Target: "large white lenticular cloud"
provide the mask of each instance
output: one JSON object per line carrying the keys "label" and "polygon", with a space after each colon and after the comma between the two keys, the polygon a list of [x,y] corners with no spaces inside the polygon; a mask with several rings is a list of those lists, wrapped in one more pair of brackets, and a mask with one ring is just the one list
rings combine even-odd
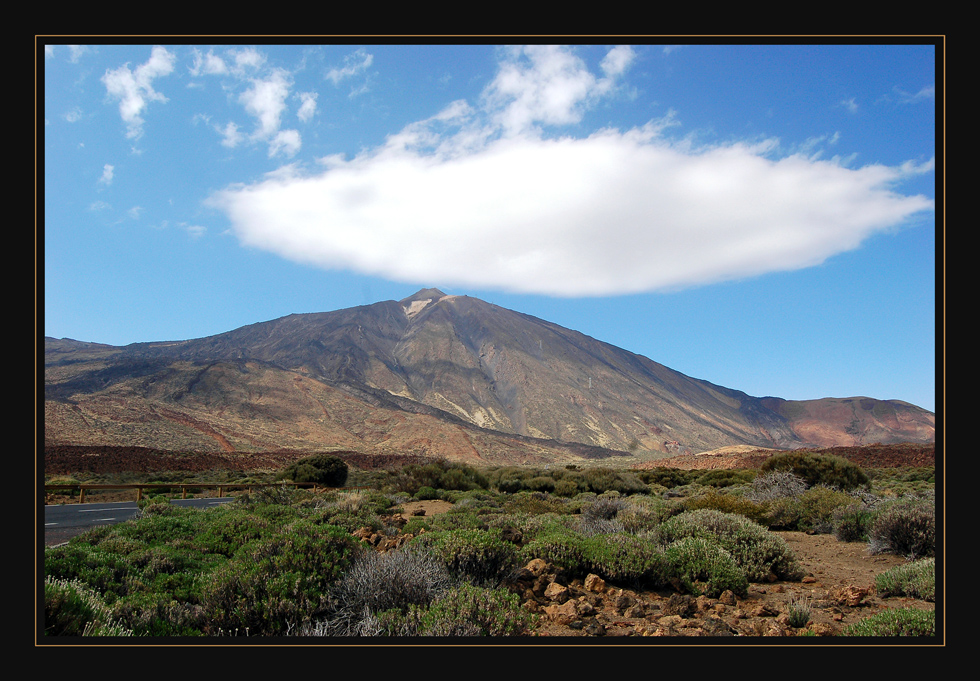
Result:
{"label": "large white lenticular cloud", "polygon": [[687,286],[815,265],[835,254],[858,247],[865,238],[934,206],[927,197],[898,195],[890,188],[903,171],[878,165],[855,169],[794,156],[774,161],[748,146],[732,145],[695,153],[638,135],[604,132],[585,139],[501,139],[469,154],[449,158],[402,150],[338,162],[316,175],[283,174],[254,185],[225,190],[214,197],[243,244],[268,250],[291,260],[410,282],[423,282],[565,296],[624,294]]}
{"label": "large white lenticular cloud", "polygon": [[[892,187],[905,176],[932,169],[908,164],[896,168],[874,165],[856,169],[803,156],[771,158],[774,143],[721,145],[700,150],[672,143],[659,134],[670,121],[626,131],[604,130],[585,138],[545,138],[536,125],[577,120],[583,107],[615,89],[613,78],[626,70],[633,55],[629,48],[613,48],[603,63],[605,78],[592,78],[580,60],[561,48],[537,47],[514,51],[484,95],[486,125],[471,122],[475,112],[464,102],[454,102],[443,112],[391,136],[384,147],[347,160],[334,157],[315,174],[288,167],[253,185],[232,187],[214,195],[210,202],[228,214],[232,230],[245,245],[271,251],[291,260],[408,282],[566,296],[598,296],[671,289],[811,266],[858,246],[869,236],[935,207],[928,197],[899,195]],[[434,126],[459,125],[456,135],[437,134]]]}

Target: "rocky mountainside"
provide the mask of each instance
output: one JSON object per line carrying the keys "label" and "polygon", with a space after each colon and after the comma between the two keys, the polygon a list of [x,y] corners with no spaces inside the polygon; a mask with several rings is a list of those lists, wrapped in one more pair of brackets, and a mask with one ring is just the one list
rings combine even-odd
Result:
{"label": "rocky mountainside", "polygon": [[858,397],[800,401],[756,397],[681,374],[651,360],[549,322],[465,296],[449,296],[436,289],[425,289],[408,298],[324,313],[297,314],[200,339],[113,346],[45,338],[45,442],[50,445],[91,444],[217,451],[321,450],[334,449],[383,453],[397,452],[505,462],[573,460],[582,457],[698,452],[733,445],[785,448],[935,440],[935,415],[908,403]]}

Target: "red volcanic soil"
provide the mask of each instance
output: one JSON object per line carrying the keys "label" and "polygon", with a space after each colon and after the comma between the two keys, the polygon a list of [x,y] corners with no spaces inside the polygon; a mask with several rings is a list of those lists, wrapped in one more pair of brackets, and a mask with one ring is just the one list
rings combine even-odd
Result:
{"label": "red volcanic soil", "polygon": [[[48,475],[64,475],[81,472],[100,474],[126,472],[182,471],[197,472],[224,470],[251,472],[280,470],[298,459],[309,456],[315,452],[290,451],[258,452],[176,452],[137,447],[83,446],[53,446],[44,448],[44,473]],[[839,456],[865,468],[919,467],[935,465],[935,444],[902,443],[800,450]],[[672,457],[636,465],[635,468],[725,469],[736,468],[757,468],[778,450],[758,450],[742,452],[719,450],[719,452]],[[428,458],[412,455],[388,455],[366,454],[350,451],[329,452],[352,466],[364,470],[389,468],[414,463],[424,463]]]}
{"label": "red volcanic soil", "polygon": [[[253,453],[217,452],[175,452],[139,447],[87,446],[53,446],[44,448],[43,466],[45,475],[64,475],[81,472],[99,474],[129,472],[181,471],[196,472],[223,470],[250,472],[279,470],[300,459],[317,452],[283,451]],[[417,456],[369,455],[351,451],[328,452],[358,469],[375,469],[421,462],[422,458]]]}
{"label": "red volcanic soil", "polygon": [[[864,468],[922,467],[935,465],[935,444],[900,443],[898,444],[877,444],[861,446],[795,450],[827,455],[834,455],[848,460]],[[781,450],[759,450],[740,452],[720,450],[715,453],[710,452],[696,455],[686,455],[662,459],[642,464],[636,468],[717,469],[758,468],[769,458]]]}

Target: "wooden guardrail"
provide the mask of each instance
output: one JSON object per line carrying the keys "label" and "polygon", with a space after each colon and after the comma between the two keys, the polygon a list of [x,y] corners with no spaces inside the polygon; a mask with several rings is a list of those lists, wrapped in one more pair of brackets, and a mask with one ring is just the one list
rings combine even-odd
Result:
{"label": "wooden guardrail", "polygon": [[253,488],[288,486],[299,488],[312,488],[313,492],[329,490],[344,490],[369,489],[365,487],[352,487],[334,488],[312,483],[279,482],[279,483],[150,483],[115,484],[76,483],[70,484],[44,484],[45,492],[60,490],[79,491],[79,503],[84,503],[86,490],[127,489],[135,489],[137,502],[141,501],[144,489],[150,490],[155,489],[181,490],[181,498],[186,500],[188,489],[216,489],[218,498],[222,496],[226,490],[245,490],[250,494]]}

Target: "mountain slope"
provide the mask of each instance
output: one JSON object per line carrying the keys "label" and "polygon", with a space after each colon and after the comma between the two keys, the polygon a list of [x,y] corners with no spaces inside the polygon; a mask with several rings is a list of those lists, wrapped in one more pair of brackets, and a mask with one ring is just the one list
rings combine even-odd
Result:
{"label": "mountain slope", "polygon": [[683,375],[651,360],[549,322],[465,296],[448,296],[436,289],[425,289],[408,298],[324,313],[291,315],[205,338],[174,342],[135,344],[120,348],[46,339],[46,441],[64,444],[112,438],[111,444],[154,446],[160,440],[228,449],[405,448],[451,455],[464,450],[479,458],[494,438],[521,443],[531,456],[557,459],[582,455],[578,445],[627,452],[701,451],[737,444],[779,448],[934,440],[934,414],[902,402],[851,398],[798,402],[754,396]]}

